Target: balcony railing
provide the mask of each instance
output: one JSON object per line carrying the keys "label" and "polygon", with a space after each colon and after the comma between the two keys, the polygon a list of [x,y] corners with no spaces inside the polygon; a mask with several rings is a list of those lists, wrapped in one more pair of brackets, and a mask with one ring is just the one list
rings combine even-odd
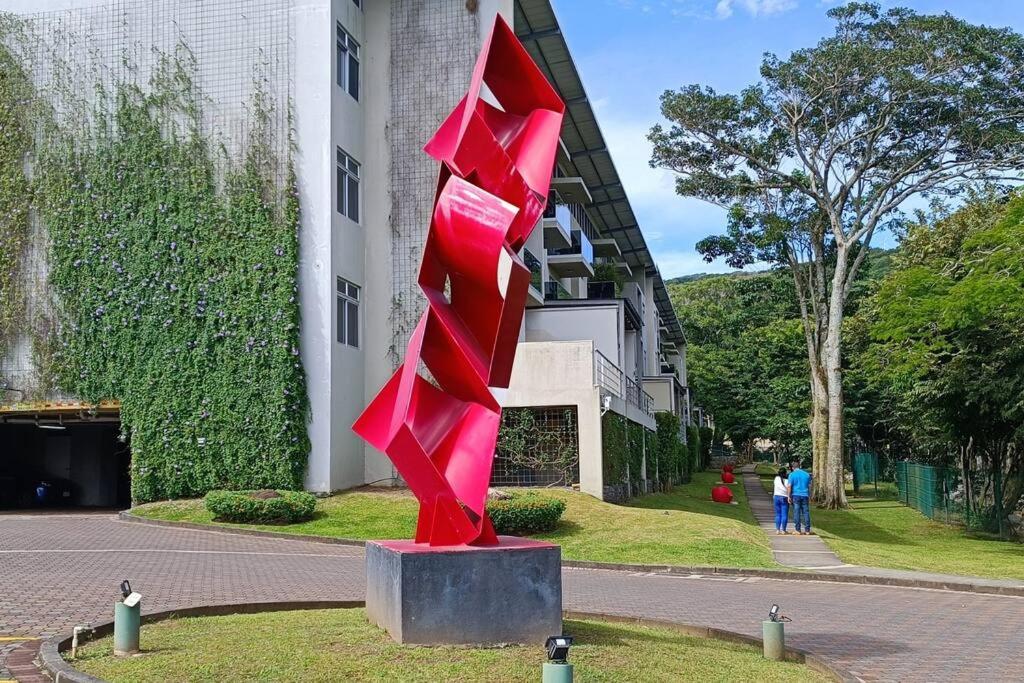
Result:
{"label": "balcony railing", "polygon": [[622,398],[622,390],[623,376],[621,370],[605,356],[600,351],[594,350],[594,385],[617,397]]}
{"label": "balcony railing", "polygon": [[628,404],[632,405],[640,410],[645,414],[652,417],[654,413],[653,409],[654,401],[653,397],[641,388],[638,383],[628,377],[624,378],[626,389],[626,400]]}
{"label": "balcony railing", "polygon": [[542,284],[543,282],[541,261],[527,249],[523,249],[523,258],[525,265],[529,268],[531,276],[530,283],[538,292],[542,291]]}
{"label": "balcony railing", "polygon": [[616,294],[616,283],[612,281],[589,281],[587,287],[587,299],[614,299]]}
{"label": "balcony railing", "polygon": [[550,255],[580,255],[586,263],[593,263],[594,258],[593,247],[589,238],[580,230],[572,230],[571,235],[571,246],[566,248],[548,250]]}
{"label": "balcony railing", "polygon": [[570,292],[558,281],[553,280],[544,283],[544,287],[543,291],[545,301],[571,299],[573,298]]}
{"label": "balcony railing", "polygon": [[[572,202],[568,203],[563,201],[556,192],[552,191],[549,195],[543,216],[547,218],[557,218],[561,222],[563,216],[568,219],[569,214],[575,219],[576,223],[589,239],[597,239],[598,232],[582,204]],[[570,222],[566,220],[564,227],[570,228]]]}

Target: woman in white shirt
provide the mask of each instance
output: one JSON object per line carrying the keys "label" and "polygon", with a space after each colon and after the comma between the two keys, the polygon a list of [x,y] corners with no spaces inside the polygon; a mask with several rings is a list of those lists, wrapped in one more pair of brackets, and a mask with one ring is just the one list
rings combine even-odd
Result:
{"label": "woman in white shirt", "polygon": [[788,534],[787,528],[789,508],[791,497],[791,488],[788,481],[788,474],[785,468],[780,468],[774,480],[774,489],[773,498],[775,514],[775,523],[777,535]]}

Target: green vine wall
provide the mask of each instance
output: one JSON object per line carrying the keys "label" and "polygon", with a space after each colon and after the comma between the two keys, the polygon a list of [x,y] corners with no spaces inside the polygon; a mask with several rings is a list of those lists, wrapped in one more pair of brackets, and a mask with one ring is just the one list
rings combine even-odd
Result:
{"label": "green vine wall", "polygon": [[[31,84],[19,62],[6,47],[0,44],[0,351],[7,349],[23,310],[23,299],[20,283],[20,264],[28,233],[31,196],[30,182],[25,171],[25,166],[32,143],[31,129],[29,120],[32,94]],[[5,378],[0,376],[0,389],[7,384]],[[9,397],[0,391],[0,402]]]}
{"label": "green vine wall", "polygon": [[[508,459],[512,465],[531,470],[554,469],[561,473],[564,482],[571,484],[578,481],[579,459],[577,418],[575,408],[507,408],[503,410],[496,448],[498,455]],[[558,419],[553,424],[549,419],[556,411]],[[544,420],[543,414],[548,416],[549,420]]]}
{"label": "green vine wall", "polygon": [[201,96],[194,87],[188,62],[167,59],[146,88],[124,82],[94,99],[87,116],[65,118],[88,124],[54,125],[43,135],[38,164],[37,206],[51,238],[51,284],[58,300],[59,337],[53,360],[60,388],[87,401],[120,399],[123,432],[130,438],[132,453],[132,494],[135,501],[195,496],[212,489],[301,488],[308,453],[306,389],[299,354],[299,318],[296,280],[299,209],[293,176],[282,186],[277,170],[283,166],[270,149],[264,129],[269,116],[258,96],[252,104],[254,123],[243,159],[220,159],[217,145],[201,135]]}

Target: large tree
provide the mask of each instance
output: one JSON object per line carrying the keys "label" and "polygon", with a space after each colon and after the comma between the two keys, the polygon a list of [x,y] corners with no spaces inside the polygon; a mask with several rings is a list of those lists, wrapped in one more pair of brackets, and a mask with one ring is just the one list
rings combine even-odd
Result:
{"label": "large tree", "polygon": [[1002,179],[1024,166],[1024,39],[1014,31],[972,25],[949,15],[921,15],[900,7],[883,12],[876,4],[852,3],[828,12],[836,22],[835,34],[784,59],[766,54],[761,67],[761,81],[737,94],[722,94],[696,84],[662,95],[662,113],[670,126],[655,125],[649,136],[654,146],[651,164],[677,171],[677,192],[731,208],[728,233],[701,244],[707,259],[723,256],[738,267],[761,260],[790,267],[796,286],[810,365],[817,501],[827,507],[844,507],[843,448],[842,324],[851,289],[874,235],[902,217],[898,210],[910,197],[956,193],[972,181]]}

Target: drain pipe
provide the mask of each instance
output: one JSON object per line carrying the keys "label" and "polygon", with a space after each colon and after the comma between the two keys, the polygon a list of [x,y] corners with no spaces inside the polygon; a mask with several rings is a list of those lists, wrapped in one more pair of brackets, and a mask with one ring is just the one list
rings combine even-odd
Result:
{"label": "drain pipe", "polygon": [[73,631],[71,647],[71,659],[77,659],[77,652],[79,644],[79,635],[90,634],[94,631],[93,630],[90,625],[81,625],[73,627]]}

